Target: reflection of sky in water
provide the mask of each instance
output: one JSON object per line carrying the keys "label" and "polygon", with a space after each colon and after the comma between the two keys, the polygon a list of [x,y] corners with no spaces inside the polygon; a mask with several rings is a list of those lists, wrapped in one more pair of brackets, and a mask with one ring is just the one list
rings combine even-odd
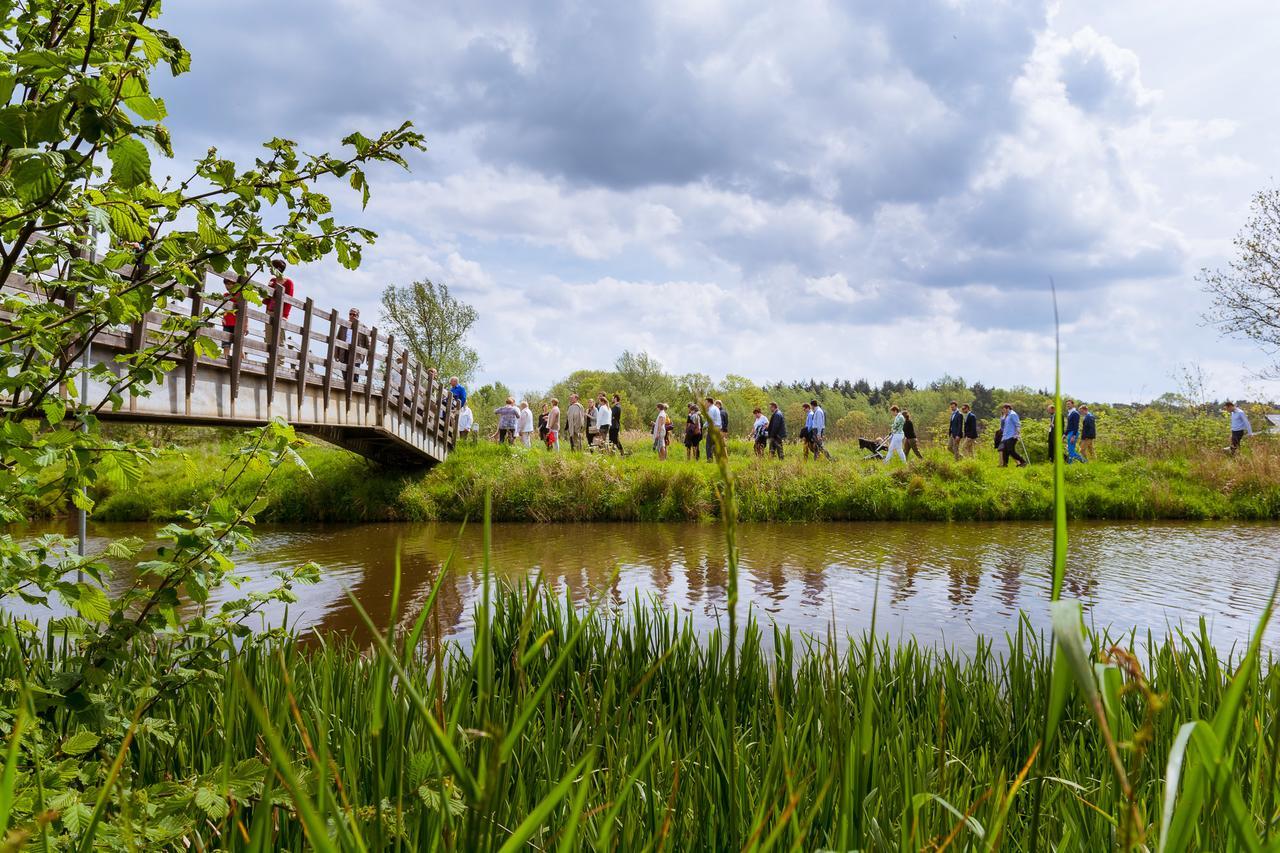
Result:
{"label": "reflection of sky in water", "polygon": [[[879,632],[962,649],[971,648],[979,635],[999,638],[1015,628],[1022,610],[1037,628],[1046,629],[1052,532],[1043,524],[803,524],[747,525],[740,529],[740,602],[764,621],[814,635],[860,633],[870,627],[874,604]],[[1065,595],[1083,600],[1089,620],[1099,629],[1163,633],[1178,624],[1192,631],[1203,614],[1216,644],[1225,649],[1246,642],[1280,568],[1280,526],[1240,524],[1097,524],[1073,526]],[[482,545],[478,525],[461,533],[451,525],[358,525],[261,528],[258,546],[238,560],[238,572],[250,578],[239,590],[223,589],[212,597],[210,606],[271,586],[270,570],[313,559],[323,567],[321,583],[297,588],[300,601],[287,609],[288,622],[299,629],[359,630],[360,624],[343,591],[349,587],[376,619],[386,619],[397,540],[402,550],[404,619],[415,617],[450,551],[457,546],[453,567],[438,596],[441,631],[465,643],[471,636],[471,611],[478,601]],[[634,596],[653,597],[688,616],[700,632],[713,628],[726,609],[725,549],[722,530],[714,525],[496,525],[493,530],[494,577],[518,582],[542,572],[546,585],[583,603],[599,594],[608,608],[622,613]],[[92,532],[99,548],[105,536],[147,535],[146,525],[98,525]],[[280,624],[287,610],[274,605],[254,624]],[[1279,619],[1268,630],[1267,647],[1280,652]]]}

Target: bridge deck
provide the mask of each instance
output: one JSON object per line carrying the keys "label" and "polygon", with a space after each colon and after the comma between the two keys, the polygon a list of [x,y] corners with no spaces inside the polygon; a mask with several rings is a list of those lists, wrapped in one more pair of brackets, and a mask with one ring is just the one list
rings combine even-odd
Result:
{"label": "bridge deck", "polygon": [[[444,460],[456,441],[457,412],[446,384],[430,376],[393,337],[381,338],[377,329],[350,322],[336,310],[317,309],[310,298],[300,301],[256,281],[245,284],[267,297],[267,311],[232,295],[241,286],[234,277],[215,276],[202,288],[176,289],[163,313],[153,313],[131,327],[105,329],[94,337],[89,357],[118,377],[125,373],[125,359],[147,347],[179,340],[179,333],[164,323],[167,316],[207,317],[210,325],[200,333],[223,346],[224,356],[202,357],[189,345],[176,350],[162,384],[124,395],[123,405],[100,412],[102,419],[225,426],[261,424],[280,416],[300,430],[386,464],[425,466]],[[49,298],[40,285],[13,275],[3,289],[26,292],[32,300]],[[109,379],[89,381],[89,400],[102,399],[114,389]],[[225,311],[233,310],[237,319],[230,331],[223,329]]]}

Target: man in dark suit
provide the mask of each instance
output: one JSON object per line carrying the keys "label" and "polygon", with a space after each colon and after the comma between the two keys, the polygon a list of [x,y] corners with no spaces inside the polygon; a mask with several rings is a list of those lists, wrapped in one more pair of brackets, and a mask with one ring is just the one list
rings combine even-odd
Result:
{"label": "man in dark suit", "polygon": [[785,417],[776,402],[770,402],[770,415],[768,428],[769,448],[771,454],[776,456],[780,459],[784,457],[783,444],[786,437],[786,430]]}
{"label": "man in dark suit", "polygon": [[964,455],[970,457],[975,455],[977,441],[979,433],[979,425],[976,413],[972,411],[969,405],[965,404],[962,408],[962,412],[964,419],[964,437],[962,443]]}
{"label": "man in dark suit", "polygon": [[956,460],[960,460],[960,448],[963,436],[964,416],[960,413],[958,401],[952,400],[950,404],[949,441],[949,449]]}
{"label": "man in dark suit", "polygon": [[625,452],[620,440],[620,428],[622,413],[622,408],[620,404],[620,395],[616,393],[612,396],[611,417],[611,423],[609,427],[608,438],[610,443],[621,453]]}

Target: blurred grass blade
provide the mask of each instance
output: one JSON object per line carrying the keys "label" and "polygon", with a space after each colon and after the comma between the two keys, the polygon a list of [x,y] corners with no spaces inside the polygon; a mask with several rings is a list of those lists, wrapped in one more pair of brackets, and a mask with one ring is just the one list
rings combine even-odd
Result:
{"label": "blurred grass blade", "polygon": [[[578,762],[536,806],[514,831],[500,849],[499,853],[515,853],[523,848],[541,827],[572,786],[574,781],[582,772],[589,759],[585,758]],[[576,833],[576,824],[573,829]]]}

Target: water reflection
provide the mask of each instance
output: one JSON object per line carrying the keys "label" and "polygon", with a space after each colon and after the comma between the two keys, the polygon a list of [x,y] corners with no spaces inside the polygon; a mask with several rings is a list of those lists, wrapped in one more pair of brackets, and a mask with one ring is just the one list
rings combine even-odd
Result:
{"label": "water reflection", "polygon": [[[752,524],[741,528],[741,601],[762,617],[799,631],[823,635],[833,623],[839,637],[867,629],[878,591],[880,630],[959,648],[971,648],[977,635],[999,636],[1016,625],[1019,611],[1027,610],[1036,626],[1046,627],[1052,532],[1044,524]],[[1120,631],[1193,627],[1201,614],[1207,617],[1215,642],[1224,648],[1245,642],[1270,591],[1280,552],[1280,526],[1240,524],[1083,524],[1073,527],[1065,594],[1082,600],[1094,625]],[[263,624],[277,624],[286,617],[296,628],[359,632],[362,624],[344,595],[348,587],[374,616],[386,618],[397,542],[402,552],[404,619],[414,619],[452,552],[453,568],[440,590],[435,621],[445,636],[466,641],[471,634],[470,615],[479,595],[482,542],[479,527],[383,524],[351,526],[263,527],[257,547],[238,562],[249,589],[268,587],[271,570],[312,559],[325,569],[319,585],[299,588],[299,603],[263,613]],[[502,525],[492,529],[494,575],[518,582],[541,574],[546,585],[581,602],[598,593],[615,608],[625,606],[634,595],[651,596],[688,614],[700,631],[713,627],[726,608],[726,549],[719,526],[694,524]],[[112,524],[94,527],[95,539],[149,533],[145,525]],[[1280,651],[1280,623],[1269,630],[1268,647]],[[209,607],[243,593],[228,589],[216,594]],[[121,588],[132,580],[121,574],[112,583]]]}

